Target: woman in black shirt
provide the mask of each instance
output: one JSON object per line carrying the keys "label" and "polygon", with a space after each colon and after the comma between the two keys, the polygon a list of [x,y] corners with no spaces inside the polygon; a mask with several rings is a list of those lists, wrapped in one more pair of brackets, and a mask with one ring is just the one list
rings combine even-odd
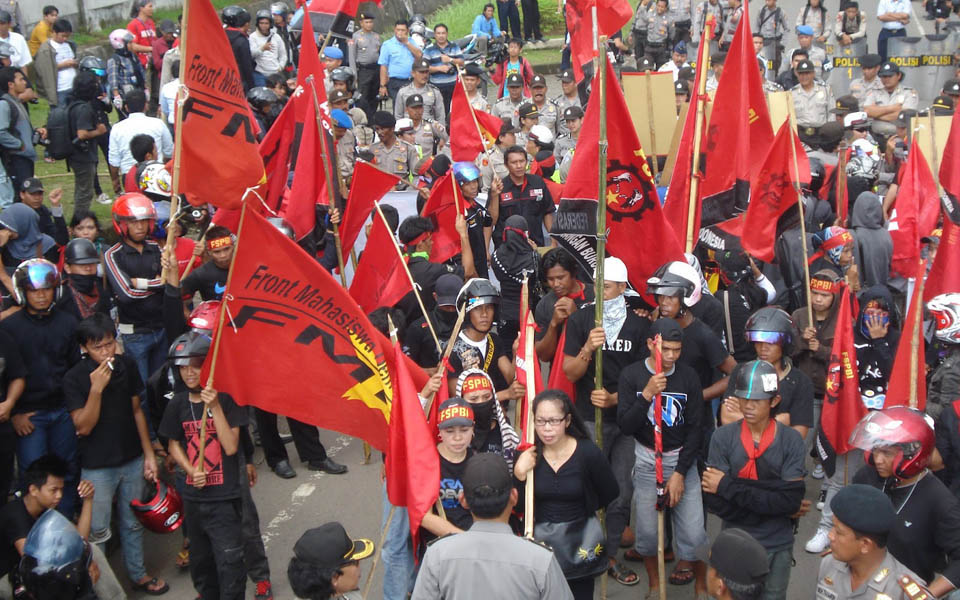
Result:
{"label": "woman in black shirt", "polygon": [[[534,397],[532,409],[536,434],[535,446],[527,450],[517,459],[514,471],[520,494],[524,495],[526,477],[533,471],[535,500],[534,523],[566,523],[589,518],[598,510],[607,507],[619,494],[619,488],[612,470],[599,449],[590,441],[583,421],[575,410],[569,397],[560,390],[547,390]],[[576,600],[593,598],[595,577],[567,579]],[[559,548],[555,548],[558,554],[570,554]]]}

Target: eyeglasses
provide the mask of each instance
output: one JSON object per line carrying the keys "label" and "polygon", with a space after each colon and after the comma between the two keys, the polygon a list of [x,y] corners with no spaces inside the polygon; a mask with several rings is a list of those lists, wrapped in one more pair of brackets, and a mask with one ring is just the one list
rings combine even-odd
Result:
{"label": "eyeglasses", "polygon": [[561,418],[553,418],[549,419],[535,418],[534,422],[535,426],[543,428],[548,426],[553,427],[559,426],[566,421],[566,416]]}

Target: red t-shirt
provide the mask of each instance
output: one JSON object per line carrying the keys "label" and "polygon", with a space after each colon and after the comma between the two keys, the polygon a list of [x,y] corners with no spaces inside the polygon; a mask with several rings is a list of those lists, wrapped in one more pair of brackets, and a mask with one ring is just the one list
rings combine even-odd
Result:
{"label": "red t-shirt", "polygon": [[[152,43],[156,36],[155,24],[152,19],[148,18],[143,22],[138,18],[134,18],[128,23],[127,30],[131,32],[135,38],[133,42],[136,44],[152,48]],[[149,58],[151,53],[149,52],[143,53],[138,51],[136,54],[143,67],[147,67]]]}

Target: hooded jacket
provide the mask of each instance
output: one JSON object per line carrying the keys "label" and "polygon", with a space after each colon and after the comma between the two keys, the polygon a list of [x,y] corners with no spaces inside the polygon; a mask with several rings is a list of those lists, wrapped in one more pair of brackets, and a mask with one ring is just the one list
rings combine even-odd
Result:
{"label": "hooded jacket", "polygon": [[235,57],[239,73],[243,82],[244,93],[248,92],[251,88],[255,87],[253,76],[255,63],[251,53],[250,45],[247,34],[238,29],[227,27],[225,31],[229,41]]}
{"label": "hooded jacket", "polygon": [[[838,295],[834,293],[834,300],[824,321],[815,321],[813,325],[816,331],[816,337],[820,345],[816,352],[810,350],[803,339],[799,340],[798,348],[791,357],[796,367],[810,378],[813,383],[815,396],[823,398],[825,391],[825,381],[826,371],[833,343],[837,314],[840,302]],[[795,324],[801,332],[809,326],[806,308],[802,307],[794,311],[791,316]],[[813,274],[820,279],[828,278],[840,280],[832,271],[825,270]]]}
{"label": "hooded jacket", "polygon": [[[858,298],[860,308],[854,326],[854,344],[857,356],[860,394],[868,408],[882,407],[892,369],[895,354],[900,335],[891,293],[886,286],[875,286],[862,291]],[[884,337],[873,339],[867,334],[864,322],[864,313],[870,302],[876,300],[891,314],[887,332]]]}
{"label": "hooded jacket", "polygon": [[861,284],[865,289],[879,285],[887,285],[893,251],[892,239],[885,225],[880,198],[874,192],[865,191],[860,194],[855,201],[851,218],[855,241],[854,251],[856,263],[858,267]]}

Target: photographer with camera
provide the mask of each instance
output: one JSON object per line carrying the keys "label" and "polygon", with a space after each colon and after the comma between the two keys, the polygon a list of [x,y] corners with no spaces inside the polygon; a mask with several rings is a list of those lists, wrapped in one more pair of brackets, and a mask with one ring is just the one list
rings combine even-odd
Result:
{"label": "photographer with camera", "polygon": [[91,72],[82,71],[77,74],[73,84],[71,109],[69,113],[71,129],[73,136],[73,152],[67,159],[67,164],[74,174],[75,185],[74,192],[74,212],[84,212],[88,210],[94,195],[94,181],[96,174],[98,145],[96,139],[108,133],[106,125],[97,118],[94,102],[100,102],[101,88],[99,78]]}
{"label": "photographer with camera", "polygon": [[14,67],[2,67],[0,71],[0,92],[4,92],[0,100],[0,156],[5,170],[11,179],[13,191],[19,189],[23,181],[34,175],[34,163],[37,157],[34,147],[35,137],[46,138],[46,130],[42,128],[34,130],[26,110],[18,96],[26,89],[27,81],[22,72]]}

